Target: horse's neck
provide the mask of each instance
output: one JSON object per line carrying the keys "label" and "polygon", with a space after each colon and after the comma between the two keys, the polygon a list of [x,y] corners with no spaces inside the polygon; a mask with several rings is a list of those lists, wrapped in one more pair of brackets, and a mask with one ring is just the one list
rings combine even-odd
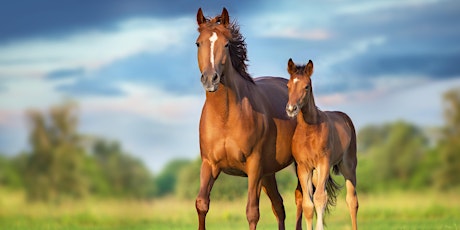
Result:
{"label": "horse's neck", "polygon": [[215,109],[216,115],[221,116],[223,120],[227,119],[231,109],[238,109],[241,105],[242,98],[246,97],[250,97],[248,89],[252,87],[251,83],[241,77],[237,71],[230,65],[224,72],[220,83],[216,92],[207,92],[206,97],[207,103]]}
{"label": "horse's neck", "polygon": [[317,108],[314,99],[312,91],[309,97],[308,97],[306,102],[304,106],[302,107],[300,116],[297,117],[299,117],[298,121],[299,123],[303,123],[307,125],[315,125],[319,123],[320,123],[320,115],[321,111]]}

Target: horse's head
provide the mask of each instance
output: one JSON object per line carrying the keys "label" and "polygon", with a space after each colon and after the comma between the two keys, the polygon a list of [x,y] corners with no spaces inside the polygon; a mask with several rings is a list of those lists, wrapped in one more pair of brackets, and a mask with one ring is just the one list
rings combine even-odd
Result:
{"label": "horse's head", "polygon": [[222,14],[211,19],[205,18],[200,7],[197,14],[197,19],[199,35],[196,41],[196,43],[198,50],[198,64],[201,74],[201,81],[205,90],[212,92],[216,91],[223,73],[225,64],[230,61],[229,58],[229,41],[231,38],[231,33],[229,29],[229,23],[230,25],[229,16],[227,10],[223,8]]}
{"label": "horse's head", "polygon": [[287,70],[290,75],[290,79],[287,84],[288,88],[288,93],[289,97],[288,102],[286,106],[286,112],[289,117],[295,117],[303,106],[304,106],[308,97],[312,96],[311,77],[313,70],[313,63],[310,59],[306,65],[300,66],[296,66],[292,59],[289,59],[288,64]]}

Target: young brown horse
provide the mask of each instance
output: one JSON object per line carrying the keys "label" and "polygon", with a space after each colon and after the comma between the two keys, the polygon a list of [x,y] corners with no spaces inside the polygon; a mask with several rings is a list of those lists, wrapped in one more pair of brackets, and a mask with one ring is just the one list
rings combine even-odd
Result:
{"label": "young brown horse", "polygon": [[[328,111],[324,112],[318,109],[315,104],[312,89],[311,76],[313,72],[313,64],[311,60],[305,66],[296,66],[290,58],[288,64],[288,71],[290,75],[290,79],[288,83],[289,95],[289,100],[286,106],[286,112],[291,117],[297,116],[297,120],[298,124],[292,142],[292,147],[293,155],[297,163],[297,172],[303,192],[303,210],[307,223],[307,228],[312,230],[313,209],[316,208],[317,219],[316,230],[323,229],[323,217],[327,202],[331,197],[336,195],[333,191],[326,188],[332,186],[333,181],[330,176],[330,172],[331,166],[336,174],[340,171],[346,181],[347,195],[346,199],[350,212],[353,229],[357,229],[357,223],[356,219],[358,207],[358,201],[355,188],[356,186],[356,169],[357,165],[356,146],[356,136],[354,126],[351,120],[345,113],[336,111]],[[333,194],[328,194],[330,190]]]}
{"label": "young brown horse", "polygon": [[[210,200],[209,196],[214,183],[221,171],[231,175],[248,176],[248,197],[246,213],[250,229],[255,229],[259,218],[259,199],[261,188],[265,191],[272,203],[272,207],[280,229],[284,229],[285,212],[282,198],[279,193],[276,184],[275,173],[294,162],[291,152],[291,142],[296,125],[296,121],[288,118],[283,108],[288,99],[287,79],[268,77],[252,79],[246,70],[246,45],[237,25],[230,22],[227,10],[224,8],[221,15],[210,19],[203,16],[202,10],[198,9],[197,18],[199,36],[196,41],[198,49],[198,63],[201,74],[201,81],[206,93],[206,100],[202,111],[199,128],[200,134],[200,146],[202,162],[200,177],[200,189],[196,201],[196,207],[199,219],[199,229],[205,229],[205,220],[209,207]],[[301,223],[301,193],[297,189],[298,218]]]}

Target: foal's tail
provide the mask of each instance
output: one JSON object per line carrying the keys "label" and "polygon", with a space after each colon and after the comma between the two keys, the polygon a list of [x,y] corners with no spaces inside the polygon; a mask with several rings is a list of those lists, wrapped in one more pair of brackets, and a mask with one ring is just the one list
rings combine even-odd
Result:
{"label": "foal's tail", "polygon": [[[336,205],[337,196],[340,191],[340,190],[342,187],[333,179],[331,175],[330,174],[326,183],[327,198],[326,211],[328,214],[331,210],[331,206],[332,207]],[[335,165],[332,170],[336,176],[338,173],[338,167],[339,166]]]}
{"label": "foal's tail", "polygon": [[[327,212],[330,212],[331,207],[336,205],[336,198],[342,186],[335,182],[331,176],[330,174],[326,184],[326,188],[328,195],[328,199],[326,209]],[[350,129],[351,133],[350,132],[351,137],[350,144],[349,148],[347,152],[350,154],[354,155],[355,160],[356,158],[357,147],[356,140],[356,133],[354,125],[351,119],[347,114],[342,112],[338,112],[343,118],[346,122]],[[339,165],[343,162],[340,162],[332,167],[332,171],[335,175],[339,175],[340,171],[339,170]]]}

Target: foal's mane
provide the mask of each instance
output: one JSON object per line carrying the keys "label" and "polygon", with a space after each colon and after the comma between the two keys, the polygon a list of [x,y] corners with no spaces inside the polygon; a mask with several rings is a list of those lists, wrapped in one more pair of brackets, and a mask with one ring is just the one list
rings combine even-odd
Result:
{"label": "foal's mane", "polygon": [[294,73],[301,75],[303,75],[304,71],[306,67],[306,65],[296,65],[296,72]]}
{"label": "foal's mane", "polygon": [[239,32],[240,28],[235,20],[229,23],[226,27],[220,23],[222,17],[218,16],[211,19],[207,19],[207,22],[200,25],[198,29],[199,32],[206,30],[217,30],[226,36],[229,41],[229,49],[230,57],[232,65],[235,69],[243,78],[252,83],[254,83],[253,79],[247,71],[247,60],[248,62],[246,44],[244,36]]}

